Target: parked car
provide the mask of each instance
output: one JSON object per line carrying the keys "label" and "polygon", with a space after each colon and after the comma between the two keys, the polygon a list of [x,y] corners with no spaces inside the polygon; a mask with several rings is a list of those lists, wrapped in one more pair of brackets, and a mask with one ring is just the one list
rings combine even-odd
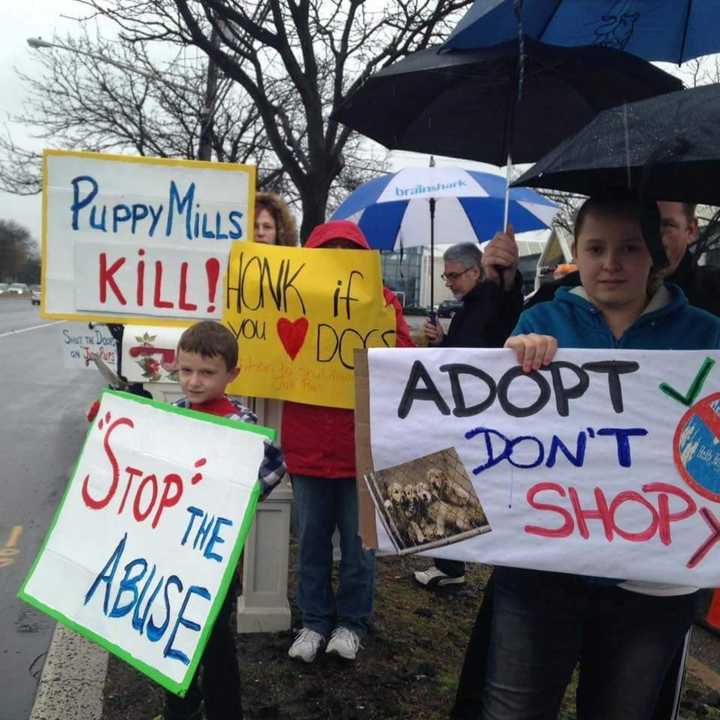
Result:
{"label": "parked car", "polygon": [[33,285],[30,290],[31,294],[30,298],[31,300],[31,304],[39,306],[41,303],[41,287],[38,285]]}
{"label": "parked car", "polygon": [[417,305],[406,305],[403,309],[403,314],[406,316],[427,316],[429,313],[428,308]]}
{"label": "parked car", "polygon": [[29,291],[28,285],[25,283],[12,283],[9,287],[7,291],[10,294],[15,294],[20,295],[27,294]]}
{"label": "parked car", "polygon": [[2,282],[4,283],[0,283],[0,295],[6,294],[10,284]]}
{"label": "parked car", "polygon": [[458,300],[443,300],[438,307],[438,316],[442,318],[451,318],[462,306],[462,301]]}

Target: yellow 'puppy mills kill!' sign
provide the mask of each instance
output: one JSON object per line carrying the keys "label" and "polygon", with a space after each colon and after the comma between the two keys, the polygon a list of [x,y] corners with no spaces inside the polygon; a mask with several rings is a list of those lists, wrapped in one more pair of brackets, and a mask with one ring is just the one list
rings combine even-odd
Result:
{"label": "yellow 'puppy mills kill!' sign", "polygon": [[384,304],[379,253],[364,250],[291,248],[236,241],[232,248],[227,278],[226,299],[223,322],[238,338],[240,375],[228,390],[233,394],[282,399],[311,404],[347,408],[354,408],[353,355],[355,349],[396,346],[394,307]]}

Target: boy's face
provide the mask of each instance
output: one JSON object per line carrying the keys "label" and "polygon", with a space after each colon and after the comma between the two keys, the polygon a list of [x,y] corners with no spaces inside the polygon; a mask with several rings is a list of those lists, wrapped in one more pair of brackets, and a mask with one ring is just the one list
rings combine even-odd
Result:
{"label": "boy's face", "polygon": [[239,372],[238,368],[227,370],[223,356],[206,357],[196,353],[179,350],[177,363],[179,380],[184,394],[192,404],[200,404],[220,398],[224,395],[226,386],[236,378]]}
{"label": "boy's face", "polygon": [[579,236],[573,250],[583,286],[593,303],[601,309],[636,309],[641,312],[647,301],[647,290],[652,261],[637,220],[624,216],[589,212],[585,219]]}

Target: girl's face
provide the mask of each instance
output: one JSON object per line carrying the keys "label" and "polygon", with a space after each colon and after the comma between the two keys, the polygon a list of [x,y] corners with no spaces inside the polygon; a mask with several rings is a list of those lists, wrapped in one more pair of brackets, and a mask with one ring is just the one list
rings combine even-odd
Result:
{"label": "girl's face", "polygon": [[273,245],[277,243],[277,227],[274,218],[267,209],[263,208],[256,213],[255,220],[255,241],[258,242]]}
{"label": "girl's face", "polygon": [[631,217],[590,211],[586,216],[573,250],[583,287],[594,304],[601,310],[637,310],[638,315],[647,303],[648,281],[652,265],[652,260],[643,238],[639,222]]}

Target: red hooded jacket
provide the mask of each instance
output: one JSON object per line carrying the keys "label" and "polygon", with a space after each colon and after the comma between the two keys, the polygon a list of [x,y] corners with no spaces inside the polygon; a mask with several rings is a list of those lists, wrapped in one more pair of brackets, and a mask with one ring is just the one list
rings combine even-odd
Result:
{"label": "red hooded jacket", "polygon": [[[286,401],[283,408],[282,427],[282,446],[288,470],[291,475],[304,475],[327,478],[355,477],[356,472],[354,438],[354,410],[310,405]],[[358,226],[348,221],[338,219],[315,227],[305,244],[306,248],[322,247],[331,240],[339,238],[350,240],[360,249],[370,249],[367,240]],[[403,316],[401,306],[395,295],[387,289],[383,288],[386,305],[393,305],[396,315],[396,347],[410,347],[414,345],[410,337],[408,326]]]}

